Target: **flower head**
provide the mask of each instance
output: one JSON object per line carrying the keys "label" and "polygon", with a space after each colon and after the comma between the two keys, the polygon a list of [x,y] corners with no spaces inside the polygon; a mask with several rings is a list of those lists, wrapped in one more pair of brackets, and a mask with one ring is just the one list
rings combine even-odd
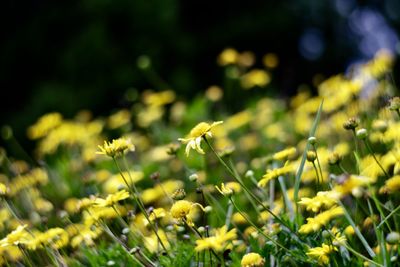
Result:
{"label": "flower head", "polygon": [[235,192],[232,189],[224,185],[226,184],[222,183],[221,182],[221,187],[215,186],[216,189],[223,195],[228,197],[232,195]]}
{"label": "flower head", "polygon": [[264,266],[265,260],[260,254],[252,252],[244,255],[241,261],[241,266],[244,267],[259,267]]}
{"label": "flower head", "polygon": [[224,226],[220,228],[215,230],[215,234],[212,236],[196,240],[196,247],[195,249],[197,252],[202,251],[208,249],[212,249],[218,252],[222,252],[227,246],[229,241],[236,239],[237,237],[236,229],[233,229],[229,231],[227,230],[227,226]]}
{"label": "flower head", "polygon": [[179,138],[178,140],[184,144],[186,144],[186,147],[185,152],[186,156],[189,156],[190,149],[194,149],[201,154],[205,154],[205,153],[201,147],[201,141],[204,136],[212,137],[211,129],[217,125],[221,124],[223,122],[221,121],[216,121],[218,122],[213,122],[211,125],[205,122],[202,122],[198,124],[190,131],[189,135],[185,138]]}
{"label": "flower head", "polygon": [[117,201],[123,200],[129,198],[129,192],[126,191],[126,190],[122,190],[112,194],[108,195],[106,199],[103,199],[99,198],[95,200],[95,203],[102,207],[113,206],[119,202]]}
{"label": "flower head", "polygon": [[321,265],[325,265],[329,264],[329,254],[338,249],[334,247],[335,246],[324,244],[323,243],[321,247],[310,248],[308,252],[306,254],[311,258],[317,260],[318,264]]}
{"label": "flower head", "polygon": [[117,139],[115,139],[110,142],[104,141],[104,145],[102,146],[98,146],[100,150],[96,153],[98,154],[103,154],[109,156],[113,158],[117,156],[121,155],[129,151],[134,151],[135,147],[134,146],[129,139],[121,138]]}
{"label": "flower head", "polygon": [[176,201],[172,206],[170,210],[171,216],[175,219],[179,219],[179,220],[183,219],[187,219],[187,217],[192,210],[194,206],[199,206],[203,211],[204,209],[201,205],[197,203],[193,203],[189,201],[185,200],[178,200],[180,201]]}

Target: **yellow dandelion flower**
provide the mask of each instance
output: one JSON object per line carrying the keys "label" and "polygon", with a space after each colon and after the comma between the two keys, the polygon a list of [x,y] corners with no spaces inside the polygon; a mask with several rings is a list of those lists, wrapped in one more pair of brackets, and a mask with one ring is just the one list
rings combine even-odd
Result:
{"label": "yellow dandelion flower", "polygon": [[201,154],[205,154],[205,153],[201,147],[201,142],[203,137],[212,137],[211,129],[217,125],[218,125],[224,122],[220,121],[216,121],[218,122],[213,122],[211,125],[205,122],[202,122],[196,125],[190,132],[187,138],[179,138],[178,140],[184,144],[186,144],[186,147],[185,152],[186,156],[189,156],[190,150],[190,149],[194,149]]}
{"label": "yellow dandelion flower", "polygon": [[171,216],[175,219],[185,219],[187,215],[191,212],[194,206],[198,206],[202,208],[204,211],[204,209],[201,205],[197,203],[193,203],[189,201],[183,200],[179,200],[173,204],[170,210]]}
{"label": "yellow dandelion flower", "polygon": [[129,123],[131,118],[131,113],[129,110],[123,109],[113,114],[108,118],[107,122],[110,129],[115,129],[125,125]]}
{"label": "yellow dandelion flower", "polygon": [[237,238],[236,228],[229,231],[227,230],[227,226],[223,226],[223,227],[216,229],[214,235],[209,237],[203,238],[196,240],[196,245],[195,249],[197,252],[210,249],[213,249],[214,251],[221,252],[226,248],[230,241],[231,241]]}
{"label": "yellow dandelion flower", "polygon": [[311,258],[315,260],[316,260],[319,265],[325,265],[329,264],[329,254],[330,254],[338,249],[334,247],[335,246],[325,244],[323,243],[321,247],[310,248],[306,254]]}
{"label": "yellow dandelion flower", "polygon": [[307,197],[301,198],[301,201],[297,202],[301,205],[306,207],[307,211],[309,211],[318,212],[322,207],[327,208],[329,208],[336,204],[338,200],[340,197],[340,193],[335,191],[321,191],[317,193],[317,196],[310,198]]}
{"label": "yellow dandelion flower", "polygon": [[301,226],[299,230],[299,233],[303,234],[307,234],[315,232],[319,230],[324,226],[328,224],[331,220],[341,215],[343,215],[344,210],[340,207],[334,207],[324,212],[323,212],[312,218],[307,218],[307,223]]}
{"label": "yellow dandelion flower", "polygon": [[285,165],[283,167],[271,170],[267,170],[267,172],[258,183],[259,188],[260,187],[264,187],[269,181],[278,177],[282,175],[288,174],[293,172],[294,170],[293,166],[291,165]]}
{"label": "yellow dandelion flower", "polygon": [[58,126],[62,123],[62,118],[61,114],[54,112],[56,113],[50,113],[43,116],[33,125],[28,128],[28,132],[27,133],[29,138],[32,139],[37,139],[41,138],[45,136],[54,128]]}
{"label": "yellow dandelion flower", "polygon": [[4,238],[1,240],[0,241],[0,247],[10,246],[15,245],[17,245],[24,242],[25,237],[29,234],[25,231],[25,227],[26,229],[28,225],[24,224],[26,225],[19,225],[15,230],[10,233]]}
{"label": "yellow dandelion flower", "polygon": [[224,183],[221,183],[221,187],[215,186],[216,189],[223,195],[228,197],[232,195],[234,192],[231,188],[227,187],[226,187]]}
{"label": "yellow dandelion flower", "polygon": [[3,196],[7,194],[8,190],[6,185],[2,183],[0,183],[0,196]]}
{"label": "yellow dandelion flower", "polygon": [[106,199],[103,199],[99,198],[95,200],[95,203],[100,206],[102,207],[113,206],[119,202],[121,200],[123,200],[129,198],[129,192],[125,191],[127,190],[122,190],[112,194],[108,195]]}
{"label": "yellow dandelion flower", "polygon": [[96,153],[98,154],[103,154],[109,156],[113,158],[117,156],[119,156],[129,151],[134,151],[135,147],[134,146],[129,139],[121,138],[117,139],[115,139],[110,142],[104,141],[104,145],[102,146],[98,146],[100,150]]}
{"label": "yellow dandelion flower", "polygon": [[292,159],[297,153],[297,151],[295,147],[290,147],[288,148],[287,148],[274,154],[272,157],[275,160],[284,161],[282,160]]}
{"label": "yellow dandelion flower", "polygon": [[400,175],[397,175],[393,177],[385,181],[385,182],[384,186],[381,187],[379,191],[381,193],[394,193],[400,191]]}
{"label": "yellow dandelion flower", "polygon": [[241,264],[242,267],[259,267],[264,266],[265,262],[265,260],[261,255],[257,253],[252,252],[246,254],[242,257]]}

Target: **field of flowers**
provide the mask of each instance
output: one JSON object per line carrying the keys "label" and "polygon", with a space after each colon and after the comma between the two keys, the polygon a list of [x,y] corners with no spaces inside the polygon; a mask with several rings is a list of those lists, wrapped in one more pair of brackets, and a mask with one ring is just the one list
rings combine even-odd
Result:
{"label": "field of flowers", "polygon": [[[305,87],[290,99],[263,97],[247,103],[245,110],[230,115],[222,103],[223,98],[240,100],[241,95],[267,89],[279,60],[269,53],[262,60],[264,68],[253,68],[254,56],[248,52],[240,53],[233,49],[226,49],[219,55],[218,62],[225,71],[224,84],[211,86],[202,95],[188,101],[181,99],[172,91],[146,91],[140,95],[130,95],[131,107],[114,112],[107,117],[93,117],[89,111],[81,111],[74,118],[68,119],[56,112],[44,115],[27,129],[27,137],[36,143],[35,153],[22,159],[14,158],[5,149],[1,149],[0,198],[0,263],[5,266],[245,266],[399,266],[400,216],[400,101],[391,74],[394,58],[383,50],[368,62],[353,67],[350,72],[319,81],[316,95]],[[3,128],[3,138],[16,149],[21,150],[10,129]],[[150,70],[151,62],[144,56],[138,63],[143,70]]]}

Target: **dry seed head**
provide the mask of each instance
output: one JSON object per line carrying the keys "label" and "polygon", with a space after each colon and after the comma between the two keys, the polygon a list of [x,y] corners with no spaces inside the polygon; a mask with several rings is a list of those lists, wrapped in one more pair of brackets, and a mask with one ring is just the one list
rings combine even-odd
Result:
{"label": "dry seed head", "polygon": [[349,130],[354,130],[358,127],[359,123],[358,119],[354,117],[352,117],[348,119],[343,125],[344,129]]}

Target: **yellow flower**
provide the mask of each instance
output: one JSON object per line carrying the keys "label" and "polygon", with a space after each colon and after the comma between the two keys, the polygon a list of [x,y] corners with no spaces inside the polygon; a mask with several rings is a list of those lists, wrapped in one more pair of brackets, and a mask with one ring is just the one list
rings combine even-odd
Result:
{"label": "yellow flower", "polygon": [[271,170],[267,170],[267,172],[258,183],[258,186],[261,187],[265,186],[271,179],[274,179],[282,175],[289,174],[287,173],[291,173],[294,171],[293,166],[289,165],[288,165],[283,166],[283,167]]}
{"label": "yellow flower", "polygon": [[329,254],[337,250],[335,247],[330,245],[322,244],[322,247],[320,247],[310,248],[306,254],[311,258],[317,260],[318,264],[321,265],[325,265],[329,264]]}
{"label": "yellow flower", "polygon": [[214,187],[223,195],[228,197],[232,195],[234,192],[231,188],[227,187],[226,188],[224,183],[221,183],[221,188],[220,188],[217,186]]}
{"label": "yellow flower", "polygon": [[24,242],[24,240],[28,233],[25,231],[25,227],[26,229],[28,225],[24,224],[26,225],[19,225],[15,230],[10,233],[4,238],[1,240],[0,241],[0,246],[3,247],[8,246],[17,245]]}
{"label": "yellow flower", "polygon": [[245,254],[242,259],[241,262],[241,266],[244,267],[259,267],[264,266],[265,262],[265,260],[261,255],[257,253],[251,252],[252,253]]}
{"label": "yellow flower", "polygon": [[211,137],[212,137],[211,129],[217,125],[218,125],[224,122],[221,121],[216,121],[218,122],[213,122],[211,125],[205,122],[202,122],[196,125],[190,132],[187,138],[179,138],[178,140],[182,142],[182,143],[187,145],[186,146],[185,152],[186,156],[189,156],[190,149],[194,149],[201,154],[206,154],[203,150],[200,145],[201,145],[202,138],[206,136]]}
{"label": "yellow flower", "polygon": [[318,212],[322,207],[329,208],[335,204],[337,203],[337,201],[340,197],[340,193],[339,193],[335,191],[321,191],[317,193],[317,196],[310,198],[304,197],[306,198],[301,198],[301,201],[297,202],[301,205],[306,206],[307,211],[309,211]]}
{"label": "yellow flower", "polygon": [[125,191],[127,190],[122,190],[112,194],[108,195],[106,199],[103,199],[99,198],[95,200],[95,203],[100,206],[102,207],[113,206],[119,202],[121,200],[123,200],[129,198],[129,192]]}
{"label": "yellow flower", "polygon": [[110,142],[104,141],[104,145],[102,146],[98,146],[100,150],[96,153],[98,154],[103,154],[109,156],[113,158],[117,156],[119,156],[129,151],[134,151],[135,147],[134,146],[129,139],[121,138],[117,139],[115,139]]}
{"label": "yellow flower", "polygon": [[396,191],[400,191],[400,175],[397,175],[385,181],[385,185],[380,188],[379,192],[382,193],[395,193]]}
{"label": "yellow flower", "polygon": [[330,209],[319,214],[313,218],[307,218],[307,223],[301,226],[299,230],[299,233],[303,234],[307,234],[315,232],[321,229],[321,227],[326,225],[333,219],[343,214],[344,210],[340,207],[334,207]]}
{"label": "yellow flower", "polygon": [[115,129],[125,125],[129,123],[131,118],[131,113],[129,110],[123,109],[113,114],[108,118],[107,122],[110,129]]}
{"label": "yellow flower", "polygon": [[0,183],[0,196],[3,196],[7,194],[8,190],[6,185],[2,183]]}
{"label": "yellow flower", "polygon": [[193,203],[189,201],[184,200],[180,200],[176,202],[175,202],[172,207],[171,206],[170,212],[173,218],[178,219],[185,219],[186,217],[191,211],[193,207],[193,206],[198,205],[201,207],[201,205],[197,203]]}
{"label": "yellow flower", "polygon": [[227,226],[224,226],[220,228],[215,230],[215,235],[197,240],[196,241],[196,245],[195,249],[197,252],[205,250],[212,249],[217,252],[222,252],[227,246],[229,241],[231,241],[237,238],[236,228],[229,231],[227,231]]}
{"label": "yellow flower", "polygon": [[56,113],[52,113],[46,114],[39,119],[36,123],[28,128],[28,132],[27,133],[29,138],[32,139],[37,139],[41,138],[45,136],[54,128],[58,126],[62,123],[62,118],[61,114],[54,112]]}
{"label": "yellow flower", "polygon": [[272,158],[275,160],[284,160],[293,158],[296,155],[297,151],[295,147],[291,147],[287,148],[274,154]]}

